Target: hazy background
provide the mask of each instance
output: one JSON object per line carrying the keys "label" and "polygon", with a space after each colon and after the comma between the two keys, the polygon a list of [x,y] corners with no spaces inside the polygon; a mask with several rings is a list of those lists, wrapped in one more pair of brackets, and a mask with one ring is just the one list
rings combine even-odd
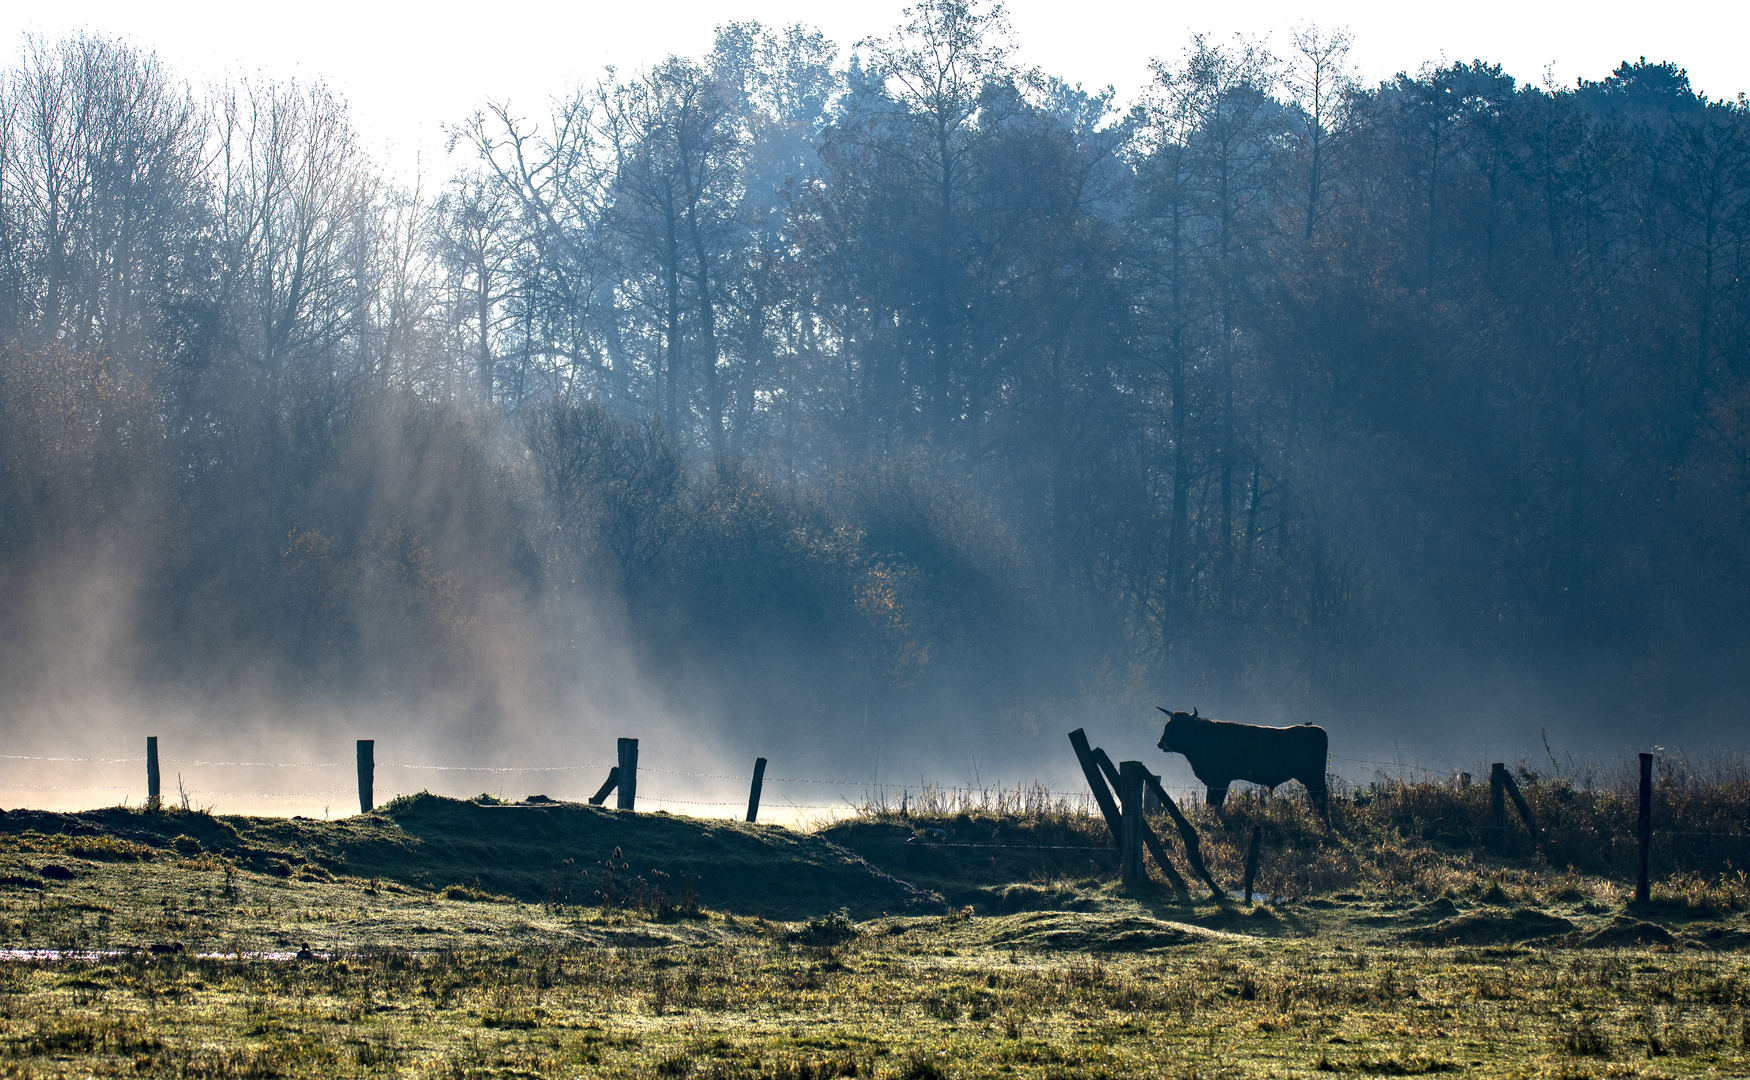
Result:
{"label": "hazy background", "polygon": [[[348,98],[365,143],[403,180],[420,165],[440,179],[448,176],[441,127],[492,99],[536,111],[611,65],[625,71],[652,66],[670,54],[697,55],[709,50],[717,26],[750,19],[772,27],[808,23],[845,48],[900,23],[904,0],[851,5],[818,5],[799,0],[684,0],[653,9],[617,3],[513,3],[496,6],[489,20],[465,5],[360,4],[321,0],[302,6],[299,17],[208,2],[161,3],[89,0],[73,6],[16,5],[0,15],[0,40],[15,40],[22,31],[57,36],[80,30],[119,35],[156,51],[186,77],[202,80],[232,75],[319,78]],[[1195,5],[1125,3],[1085,6],[1021,0],[1005,5],[1017,30],[1016,59],[1091,90],[1112,86],[1126,106],[1148,86],[1150,60],[1178,55],[1195,35],[1246,35],[1287,53],[1290,28],[1310,24],[1355,32],[1351,61],[1358,77],[1369,85],[1424,65],[1483,58],[1504,66],[1525,81],[1570,86],[1577,79],[1602,79],[1624,59],[1678,59],[1698,90],[1725,101],[1750,88],[1750,72],[1739,44],[1750,31],[1750,15],[1740,3],[1708,2],[1686,5],[1678,12],[1632,2],[1522,4],[1501,0],[1407,8],[1374,0],[1262,0],[1213,13]]]}
{"label": "hazy background", "polygon": [[1392,11],[1250,8],[1249,37],[1190,37],[1172,12],[1126,13],[1124,28],[1019,4],[1006,25],[982,7],[813,11],[775,6],[635,22],[624,9],[510,12],[493,22],[351,9],[253,27],[201,7],[81,9],[79,22],[38,21],[0,89],[0,642],[1,804],[64,807],[139,797],[143,736],[161,736],[167,777],[217,809],[342,814],[352,806],[352,740],[377,738],[378,791],[588,795],[625,734],[643,739],[641,802],[734,813],[753,756],[772,759],[766,802],[820,813],[886,783],[1080,785],[1062,734],[1073,727],[1188,786],[1188,769],[1154,750],[1156,702],[1260,723],[1325,723],[1339,773],[1476,770],[1491,760],[1612,760],[1649,744],[1741,750],[1750,644],[1750,130],[1729,7],[1703,29],[1629,10],[1419,22]]}

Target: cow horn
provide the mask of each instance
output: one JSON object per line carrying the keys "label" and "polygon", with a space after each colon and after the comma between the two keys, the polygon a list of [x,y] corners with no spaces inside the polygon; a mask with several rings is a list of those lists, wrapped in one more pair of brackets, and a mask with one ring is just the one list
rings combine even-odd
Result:
{"label": "cow horn", "polygon": [[1157,706],[1157,710],[1162,712],[1170,716],[1172,715],[1170,711],[1165,708],[1166,707]]}
{"label": "cow horn", "polygon": [[1196,707],[1194,707],[1192,715],[1192,719],[1198,719],[1198,711]]}

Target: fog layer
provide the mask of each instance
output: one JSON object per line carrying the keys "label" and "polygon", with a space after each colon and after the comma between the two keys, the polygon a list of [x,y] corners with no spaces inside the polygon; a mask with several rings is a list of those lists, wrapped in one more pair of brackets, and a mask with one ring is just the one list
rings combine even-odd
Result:
{"label": "fog layer", "polygon": [[[1696,96],[1674,64],[1628,63],[1603,83],[1540,89],[1480,60],[1361,87],[1347,77],[1345,36],[1305,31],[1289,58],[1211,41],[1157,65],[1153,93],[1131,109],[1010,64],[1000,17],[943,1],[846,57],[810,31],[726,26],[710,55],[607,76],[537,117],[491,107],[453,127],[472,164],[445,183],[407,192],[381,182],[320,85],[185,86],[150,55],[101,37],[30,43],[0,86],[0,715],[16,755],[131,759],[157,733],[213,806],[348,809],[352,739],[379,739],[380,789],[587,796],[625,735],[642,739],[653,795],[735,804],[745,771],[756,755],[787,779],[1075,785],[1067,729],[1161,769],[1154,703],[1247,722],[1326,724],[1339,772],[1363,777],[1386,761],[1448,771],[1538,751],[1608,759],[1645,743],[1740,746],[1750,643],[1750,113]],[[17,760],[0,801],[51,806],[117,801],[135,788],[137,763]],[[572,767],[535,775],[418,773],[410,765]],[[324,765],[322,771],[194,764],[218,760]],[[861,789],[824,787],[795,803],[840,803]]]}

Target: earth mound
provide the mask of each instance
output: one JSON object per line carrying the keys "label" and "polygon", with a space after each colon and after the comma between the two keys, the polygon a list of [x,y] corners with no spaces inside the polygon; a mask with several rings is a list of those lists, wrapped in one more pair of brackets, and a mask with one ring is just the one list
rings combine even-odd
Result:
{"label": "earth mound", "polygon": [[1405,921],[1429,923],[1450,919],[1459,916],[1460,910],[1450,898],[1442,897],[1404,913]]}
{"label": "earth mound", "polygon": [[1649,945],[1668,945],[1673,943],[1674,937],[1663,927],[1624,915],[1620,915],[1606,926],[1583,938],[1579,943],[1582,947],[1593,948],[1635,947]]}
{"label": "earth mound", "polygon": [[1136,916],[1042,912],[997,919],[995,931],[989,939],[991,944],[1055,951],[1137,952],[1183,945],[1204,940],[1211,935],[1188,926]]}
{"label": "earth mound", "polygon": [[1403,933],[1400,937],[1404,940],[1429,945],[1484,945],[1516,943],[1572,932],[1576,926],[1570,920],[1531,908],[1520,908],[1509,912],[1491,909],[1443,920],[1431,926]]}
{"label": "earth mound", "polygon": [[72,852],[102,858],[127,858],[130,851],[217,856],[257,871],[291,877],[346,875],[454,892],[462,898],[512,897],[527,902],[593,905],[608,897],[643,908],[684,909],[695,904],[727,912],[792,919],[845,909],[854,917],[941,911],[942,898],[891,876],[827,838],[775,826],[656,813],[629,813],[570,803],[485,804],[422,794],[397,799],[373,813],[334,821],[250,817],[116,808],[70,814],[17,810],[0,817],[0,832],[56,834],[77,838]]}

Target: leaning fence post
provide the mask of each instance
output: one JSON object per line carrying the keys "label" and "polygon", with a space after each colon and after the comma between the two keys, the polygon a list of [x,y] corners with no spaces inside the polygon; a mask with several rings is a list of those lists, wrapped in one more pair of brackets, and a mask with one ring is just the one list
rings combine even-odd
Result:
{"label": "leaning fence post", "polygon": [[1646,904],[1650,899],[1649,860],[1651,836],[1651,808],[1653,754],[1642,752],[1639,756],[1640,773],[1638,829],[1640,852],[1640,865],[1636,893],[1636,903]]}
{"label": "leaning fence post", "polygon": [[1245,870],[1243,886],[1245,902],[1251,903],[1253,896],[1253,888],[1260,851],[1262,828],[1261,824],[1255,824],[1252,832]]}
{"label": "leaning fence post", "polygon": [[1122,831],[1120,858],[1120,877],[1125,888],[1139,888],[1147,883],[1146,865],[1143,859],[1143,831],[1142,796],[1146,770],[1140,761],[1124,761],[1119,764],[1119,794]]}
{"label": "leaning fence post", "polygon": [[158,753],[158,737],[148,735],[146,757],[148,794],[147,805],[148,810],[157,810],[161,808],[161,784]]}
{"label": "leaning fence post", "polygon": [[1491,782],[1490,801],[1492,836],[1490,847],[1494,850],[1501,851],[1505,849],[1505,770],[1504,763],[1492,763],[1491,768]]}
{"label": "leaning fence post", "polygon": [[588,799],[588,803],[593,806],[601,806],[605,801],[607,795],[613,792],[618,785],[619,773],[619,767],[614,765],[610,770],[605,782],[594,795]]}
{"label": "leaning fence post", "polygon": [[358,790],[361,814],[369,814],[374,807],[373,795],[374,777],[374,740],[362,739],[357,741],[356,751],[357,763]]}
{"label": "leaning fence post", "polygon": [[1535,849],[1539,851],[1543,850],[1543,837],[1533,812],[1524,798],[1510,772],[1503,769],[1502,776],[1506,793],[1512,800],[1533,839]]}
{"label": "leaning fence post", "polygon": [[1078,728],[1068,734],[1090,789],[1107,823],[1115,843],[1122,843],[1122,828],[1120,811],[1093,755],[1083,729]]}
{"label": "leaning fence post", "polygon": [[758,757],[755,763],[753,772],[746,821],[752,823],[756,821],[761,794],[764,772],[768,760],[763,757]]}
{"label": "leaning fence post", "polygon": [[638,752],[638,740],[634,738],[619,738],[618,743],[619,774],[618,781],[618,796],[617,809],[633,811],[636,791],[636,776]]}
{"label": "leaning fence post", "polygon": [[1173,800],[1165,791],[1158,777],[1148,774],[1147,783],[1152,786],[1173,820],[1182,838],[1187,858],[1193,869],[1209,887],[1219,901],[1224,895],[1201,858],[1198,836],[1194,828],[1184,817]]}

